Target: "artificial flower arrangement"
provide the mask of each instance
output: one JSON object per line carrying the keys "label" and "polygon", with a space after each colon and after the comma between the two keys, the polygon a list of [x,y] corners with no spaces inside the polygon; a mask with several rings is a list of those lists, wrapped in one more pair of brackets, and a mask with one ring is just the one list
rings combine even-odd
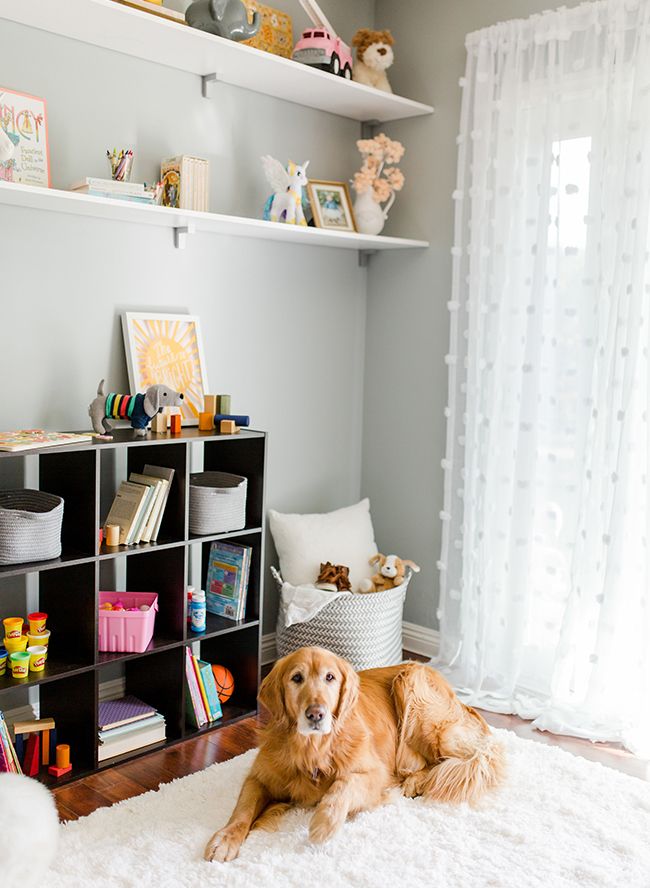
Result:
{"label": "artificial flower arrangement", "polygon": [[352,185],[356,193],[355,212],[358,230],[370,234],[379,234],[395,199],[396,192],[402,190],[405,180],[403,173],[396,165],[404,155],[405,147],[399,142],[390,139],[382,133],[371,139],[361,139],[356,142],[363,159],[362,168],[353,176]]}

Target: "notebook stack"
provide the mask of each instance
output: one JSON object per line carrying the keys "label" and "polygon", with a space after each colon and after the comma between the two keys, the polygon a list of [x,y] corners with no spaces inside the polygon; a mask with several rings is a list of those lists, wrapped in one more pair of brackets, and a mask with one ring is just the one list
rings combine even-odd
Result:
{"label": "notebook stack", "polygon": [[119,545],[128,545],[146,542],[153,542],[157,540],[174,473],[173,469],[146,464],[142,473],[131,472],[128,481],[121,483],[104,525],[119,525],[120,529]]}
{"label": "notebook stack", "polygon": [[153,192],[146,191],[144,184],[92,177],[88,177],[73,184],[70,190],[76,193],[81,193],[93,196],[133,202],[146,205],[153,205],[155,201]]}
{"label": "notebook stack", "polygon": [[207,612],[235,620],[244,619],[252,548],[246,545],[232,544],[219,541],[213,543],[210,550],[206,584],[206,608]]}
{"label": "notebook stack", "polygon": [[164,717],[153,708],[136,697],[131,695],[115,700],[99,702],[99,740],[98,761],[102,762],[117,756],[156,744],[166,739],[166,730]]}
{"label": "notebook stack", "polygon": [[186,647],[186,712],[189,723],[198,729],[222,717],[222,711],[215,680],[210,663],[199,659],[191,654],[190,650]]}

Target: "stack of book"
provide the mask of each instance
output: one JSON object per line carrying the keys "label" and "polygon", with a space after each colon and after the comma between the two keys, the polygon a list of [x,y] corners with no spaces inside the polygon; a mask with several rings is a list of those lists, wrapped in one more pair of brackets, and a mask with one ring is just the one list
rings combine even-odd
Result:
{"label": "stack of book", "polygon": [[146,464],[142,473],[131,472],[129,480],[121,483],[104,525],[119,525],[120,529],[119,545],[129,545],[144,542],[152,542],[157,540],[174,473],[174,469]]}
{"label": "stack of book", "polygon": [[162,193],[162,205],[175,208],[208,212],[209,207],[209,162],[205,159],[187,155],[182,155],[162,162],[161,167]]}
{"label": "stack of book", "polygon": [[0,711],[0,773],[5,772],[23,774],[22,769],[12,742],[10,736],[9,730],[2,711]]}
{"label": "stack of book", "polygon": [[101,197],[133,202],[152,206],[155,202],[154,193],[145,190],[144,184],[92,177],[87,177],[82,180],[73,184],[70,190],[76,193],[82,193],[92,196]]}
{"label": "stack of book", "polygon": [[0,450],[10,452],[64,445],[77,444],[92,441],[92,434],[67,433],[51,432],[41,429],[30,429],[5,432],[0,432]]}
{"label": "stack of book", "polygon": [[207,612],[235,620],[240,620],[244,617],[248,585],[252,548],[246,545],[232,544],[218,541],[211,544],[206,583],[206,608]]}
{"label": "stack of book", "polygon": [[195,728],[200,728],[217,720],[222,717],[222,710],[212,669],[211,664],[192,655],[188,646],[186,652],[186,713],[189,721]]}
{"label": "stack of book", "polygon": [[102,762],[113,757],[137,750],[165,740],[166,732],[164,717],[153,708],[136,697],[131,695],[115,700],[100,702],[98,723],[99,727],[99,738],[98,761]]}

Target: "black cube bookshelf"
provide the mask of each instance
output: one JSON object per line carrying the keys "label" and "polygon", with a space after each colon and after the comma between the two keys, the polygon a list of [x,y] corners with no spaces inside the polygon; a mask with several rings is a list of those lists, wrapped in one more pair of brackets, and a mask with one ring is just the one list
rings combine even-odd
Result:
{"label": "black cube bookshelf", "polygon": [[[244,429],[232,436],[185,427],[179,435],[149,433],[141,439],[130,429],[116,429],[112,440],[15,453],[0,452],[0,489],[17,486],[15,461],[25,457],[39,482],[24,484],[62,496],[65,502],[62,535],[62,554],[57,560],[0,566],[0,619],[10,615],[9,597],[23,584],[26,601],[28,583],[39,608],[47,613],[51,636],[46,670],[17,682],[8,670],[0,679],[0,711],[13,708],[19,688],[38,687],[40,715],[56,719],[58,742],[70,743],[74,771],[57,781],[42,768],[39,778],[46,783],[60,785],[151,751],[149,747],[98,763],[98,706],[100,685],[111,664],[121,664],[126,694],[134,694],[164,714],[168,737],[161,747],[219,728],[256,713],[260,673],[264,548],[264,494],[266,434]],[[187,621],[187,589],[192,553],[200,566],[200,581],[204,588],[211,542],[222,539],[249,545],[253,549],[244,619],[235,621],[208,614],[205,633],[192,633]],[[132,472],[142,472],[146,463],[173,468],[175,473],[157,542],[109,548],[98,539],[118,483]],[[229,533],[200,536],[189,533],[189,482],[193,444],[201,451],[193,456],[205,469],[232,472],[248,478],[246,528]],[[108,653],[98,651],[98,591],[115,588],[119,591],[157,591],[159,608],[153,640],[144,653]],[[198,642],[202,659],[228,667],[235,677],[235,690],[220,720],[197,731],[185,717],[185,648]],[[120,478],[119,464],[127,467]]]}

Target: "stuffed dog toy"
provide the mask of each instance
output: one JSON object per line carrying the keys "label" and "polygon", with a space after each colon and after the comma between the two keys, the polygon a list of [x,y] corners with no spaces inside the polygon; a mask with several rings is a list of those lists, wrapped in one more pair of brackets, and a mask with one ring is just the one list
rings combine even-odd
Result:
{"label": "stuffed dog toy", "polygon": [[387,590],[400,585],[404,582],[406,566],[416,573],[421,570],[414,562],[402,559],[395,555],[384,555],[379,553],[369,560],[370,565],[380,564],[380,570],[369,579],[363,579],[360,584],[358,592],[365,593]]}
{"label": "stuffed dog toy", "polygon": [[352,45],[356,47],[357,55],[353,70],[353,79],[357,82],[391,93],[392,90],[385,71],[393,64],[394,58],[392,47],[394,43],[394,38],[389,30],[380,31],[368,29],[359,29],[352,39]]}
{"label": "stuffed dog toy", "polygon": [[327,591],[336,592],[344,591],[348,592],[352,590],[349,578],[349,567],[341,565],[334,565],[329,561],[320,565],[320,572],[316,582],[316,588]]}
{"label": "stuffed dog toy", "polygon": [[119,419],[130,420],[132,427],[139,436],[146,435],[148,425],[156,414],[167,406],[181,406],[184,395],[173,390],[167,386],[158,384],[149,387],[144,394],[126,395],[111,393],[104,395],[104,379],[99,384],[96,397],[89,406],[89,413],[95,433],[103,437],[111,437],[112,424],[109,419]]}

